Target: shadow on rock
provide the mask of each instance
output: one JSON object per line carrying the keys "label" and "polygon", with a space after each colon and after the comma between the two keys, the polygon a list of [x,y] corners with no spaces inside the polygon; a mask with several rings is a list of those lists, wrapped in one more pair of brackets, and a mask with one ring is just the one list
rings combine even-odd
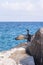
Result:
{"label": "shadow on rock", "polygon": [[31,41],[31,46],[28,46],[26,49],[26,53],[32,55],[34,57],[35,63],[37,65],[43,65],[43,28],[42,28],[38,30],[35,34],[32,40]]}

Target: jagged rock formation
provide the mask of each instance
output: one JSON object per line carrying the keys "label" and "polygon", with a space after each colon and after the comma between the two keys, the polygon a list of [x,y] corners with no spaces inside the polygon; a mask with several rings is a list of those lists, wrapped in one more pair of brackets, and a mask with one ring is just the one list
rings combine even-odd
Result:
{"label": "jagged rock formation", "polygon": [[36,65],[43,65],[43,28],[42,28],[38,30],[35,34],[32,40],[31,41],[31,46],[28,46],[26,52],[29,53],[34,57]]}

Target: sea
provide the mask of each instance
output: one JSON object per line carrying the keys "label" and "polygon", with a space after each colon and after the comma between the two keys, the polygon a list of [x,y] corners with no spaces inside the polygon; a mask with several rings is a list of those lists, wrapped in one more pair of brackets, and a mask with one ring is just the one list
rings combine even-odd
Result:
{"label": "sea", "polygon": [[27,34],[27,31],[26,30],[28,29],[30,34],[34,35],[39,28],[43,27],[43,22],[0,22],[0,51],[3,51],[8,50],[12,48],[13,48],[19,44],[21,44],[27,42],[27,40],[23,39],[25,40],[15,40],[16,37],[22,34],[25,35]]}

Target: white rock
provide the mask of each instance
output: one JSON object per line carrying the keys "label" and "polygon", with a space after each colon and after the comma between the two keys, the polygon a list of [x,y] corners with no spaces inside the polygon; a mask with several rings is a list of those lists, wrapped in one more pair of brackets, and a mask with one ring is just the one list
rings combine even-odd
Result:
{"label": "white rock", "polygon": [[[7,51],[5,53],[2,53],[0,52],[0,65],[36,65],[34,64],[34,60],[33,57],[26,55],[26,57],[25,57],[25,53],[24,52],[25,51],[25,48],[22,47],[19,47],[19,48],[14,48],[8,51]],[[17,52],[17,55],[16,55],[17,57],[14,58],[14,60],[12,58],[9,58],[12,53],[16,53]],[[19,59],[20,58],[20,60],[18,64],[16,64],[15,58],[18,58],[17,63]],[[23,58],[20,58],[21,55],[24,53],[24,55]],[[19,54],[21,54],[19,57]],[[21,53],[22,53],[22,54]]]}
{"label": "white rock", "polygon": [[5,58],[0,60],[0,65],[16,65],[16,63],[13,59],[9,58]]}
{"label": "white rock", "polygon": [[26,49],[21,47],[17,49],[20,50],[18,51],[24,50]]}

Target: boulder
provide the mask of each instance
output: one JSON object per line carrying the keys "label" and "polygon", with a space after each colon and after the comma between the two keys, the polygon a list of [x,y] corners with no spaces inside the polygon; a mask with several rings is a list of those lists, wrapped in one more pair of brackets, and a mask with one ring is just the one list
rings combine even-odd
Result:
{"label": "boulder", "polygon": [[9,58],[11,58],[15,60],[17,65],[35,65],[33,57],[28,55],[27,53],[26,55],[25,48],[19,47],[21,48],[17,48],[17,50],[13,53],[11,54]]}
{"label": "boulder", "polygon": [[27,39],[29,41],[32,39],[30,38],[34,35],[29,34],[27,35],[20,35],[15,38],[15,40],[20,40]]}
{"label": "boulder", "polygon": [[20,40],[25,39],[25,36],[24,35],[20,35],[16,37],[15,40]]}
{"label": "boulder", "polygon": [[31,46],[28,46],[26,51],[28,52],[26,53],[29,53],[34,57],[36,65],[43,65],[43,28],[42,28],[38,30],[35,34],[32,40],[31,41]]}
{"label": "boulder", "polygon": [[21,47],[14,48],[10,50],[6,51],[0,52],[0,65],[35,65],[33,57],[27,54],[26,53],[26,48],[24,47],[19,46]]}

